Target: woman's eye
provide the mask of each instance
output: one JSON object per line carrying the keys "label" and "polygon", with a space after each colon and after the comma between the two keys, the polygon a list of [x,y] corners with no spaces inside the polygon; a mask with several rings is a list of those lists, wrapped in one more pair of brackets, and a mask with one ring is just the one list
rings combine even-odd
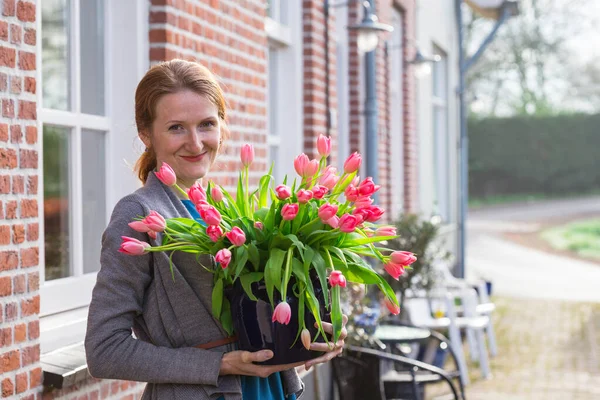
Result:
{"label": "woman's eye", "polygon": [[171,131],[176,131],[184,129],[182,128],[184,127],[180,124],[175,124],[169,127],[170,132]]}
{"label": "woman's eye", "polygon": [[216,126],[216,124],[215,122],[211,120],[212,121],[205,121],[201,123],[201,127],[212,127]]}

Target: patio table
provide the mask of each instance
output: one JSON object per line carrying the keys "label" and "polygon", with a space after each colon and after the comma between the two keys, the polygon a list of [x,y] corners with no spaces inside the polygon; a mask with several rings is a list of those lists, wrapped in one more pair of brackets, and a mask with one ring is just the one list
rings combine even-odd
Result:
{"label": "patio table", "polygon": [[373,336],[384,343],[392,344],[418,342],[426,339],[430,337],[430,330],[415,327],[395,325],[388,325],[382,324],[377,327]]}

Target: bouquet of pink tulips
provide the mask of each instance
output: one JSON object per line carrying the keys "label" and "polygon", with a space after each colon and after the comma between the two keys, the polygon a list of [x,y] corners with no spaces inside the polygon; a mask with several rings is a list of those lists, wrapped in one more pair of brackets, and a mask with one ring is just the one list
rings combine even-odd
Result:
{"label": "bouquet of pink tulips", "polygon": [[[320,160],[310,160],[304,153],[295,158],[294,166],[298,176],[289,187],[286,176],[283,183],[273,188],[272,170],[261,178],[256,189],[249,189],[249,169],[254,157],[253,147],[247,144],[242,147],[241,156],[243,167],[240,174],[235,199],[223,188],[209,181],[206,190],[198,183],[185,192],[177,185],[174,171],[164,162],[156,175],[163,183],[184,193],[195,205],[204,223],[185,218],[165,219],[155,212],[130,224],[135,229],[156,238],[158,234],[162,234],[162,245],[156,246],[125,237],[120,251],[133,255],[163,251],[179,251],[212,255],[220,267],[211,271],[214,275],[214,287],[212,295],[212,312],[230,334],[233,330],[230,308],[223,289],[239,280],[247,295],[255,301],[250,284],[264,280],[273,312],[273,322],[288,324],[291,317],[290,305],[285,301],[290,280],[295,279],[294,293],[299,296],[299,326],[298,335],[307,349],[312,339],[304,323],[305,306],[317,322],[319,332],[325,337],[317,298],[311,277],[317,277],[325,295],[324,300],[334,328],[334,343],[338,340],[342,327],[342,312],[340,304],[340,290],[346,287],[347,282],[377,285],[385,296],[388,309],[396,315],[399,311],[398,300],[384,278],[366,262],[364,257],[370,257],[380,261],[391,276],[397,279],[416,258],[411,252],[389,250],[375,244],[397,237],[395,227],[376,224],[385,211],[373,203],[372,195],[380,189],[370,177],[360,181],[357,175],[361,162],[361,155],[355,152],[345,161],[343,170],[339,173],[326,162],[331,150],[330,139],[321,135],[316,142]],[[275,304],[274,291],[281,294],[279,303]]]}

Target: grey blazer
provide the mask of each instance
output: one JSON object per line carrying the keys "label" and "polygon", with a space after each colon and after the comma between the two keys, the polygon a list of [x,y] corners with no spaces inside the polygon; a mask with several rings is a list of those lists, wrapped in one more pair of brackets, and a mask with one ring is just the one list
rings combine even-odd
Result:
{"label": "grey blazer", "polygon": [[[191,217],[181,200],[151,173],[145,186],[120,200],[115,207],[102,239],[101,266],[90,304],[85,342],[88,368],[92,376],[99,378],[130,380],[148,382],[142,399],[215,399],[222,395],[228,400],[242,399],[240,376],[219,376],[220,364],[224,352],[234,350],[231,344],[207,350],[191,347],[228,336],[211,313],[212,275],[197,263],[194,255],[178,252],[173,257],[175,280],[171,277],[168,254],[162,253],[151,253],[141,256],[129,256],[118,252],[122,236],[128,236],[152,243],[147,235],[135,231],[127,225],[138,216],[145,216],[153,209],[165,217]],[[300,396],[305,388],[295,369],[281,372],[285,393]],[[202,264],[210,267],[214,265],[211,257],[201,258]]]}

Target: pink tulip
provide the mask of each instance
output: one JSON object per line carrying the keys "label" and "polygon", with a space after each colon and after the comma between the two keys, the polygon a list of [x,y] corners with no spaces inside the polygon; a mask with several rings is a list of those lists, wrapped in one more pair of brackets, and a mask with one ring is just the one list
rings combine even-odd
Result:
{"label": "pink tulip", "polygon": [[294,203],[295,204],[288,204],[284,205],[282,209],[281,214],[284,220],[288,221],[292,220],[297,216],[299,209],[299,205]]}
{"label": "pink tulip", "polygon": [[396,228],[393,226],[383,226],[378,228],[375,232],[375,236],[396,236]]}
{"label": "pink tulip", "polygon": [[350,185],[344,190],[345,196],[347,201],[354,202],[358,199],[358,194],[359,196],[358,190],[355,186],[351,185]]}
{"label": "pink tulip", "polygon": [[330,166],[329,165],[323,174],[318,181],[320,185],[324,186],[331,190],[337,183],[339,179],[339,178],[336,174],[336,168]]}
{"label": "pink tulip", "polygon": [[371,196],[380,189],[380,185],[375,185],[371,177],[369,177],[364,180],[360,184],[358,187],[359,196]]}
{"label": "pink tulip", "polygon": [[241,160],[244,167],[248,167],[253,162],[254,158],[254,149],[252,145],[248,144],[244,144],[242,147],[241,152]]}
{"label": "pink tulip", "polygon": [[157,232],[153,231],[150,231],[149,230],[148,235],[151,239],[156,240],[157,238]]}
{"label": "pink tulip", "polygon": [[362,221],[357,217],[353,215],[348,214],[344,214],[340,219],[339,223],[339,227],[340,231],[347,233],[349,233],[354,232],[356,228]]}
{"label": "pink tulip", "polygon": [[189,188],[187,192],[189,198],[196,206],[202,202],[206,202],[206,193],[204,189],[199,182],[197,182]]}
{"label": "pink tulip", "polygon": [[223,199],[223,194],[221,190],[218,186],[213,186],[211,190],[211,196],[214,201],[217,202],[217,203],[222,201]]}
{"label": "pink tulip", "polygon": [[370,214],[366,219],[366,221],[374,223],[380,219],[384,213],[384,211],[381,207],[377,206],[370,206],[368,209],[370,213]]}
{"label": "pink tulip", "polygon": [[232,254],[231,253],[228,249],[224,248],[220,250],[219,250],[215,256],[215,261],[220,264],[222,269],[228,268],[227,267],[231,261]]}
{"label": "pink tulip", "polygon": [[398,315],[400,312],[400,307],[394,303],[386,297],[384,300],[384,302],[390,313],[394,315]]}
{"label": "pink tulip", "polygon": [[317,149],[322,158],[328,157],[331,151],[331,141],[330,137],[327,137],[321,134],[317,140]]}
{"label": "pink tulip", "polygon": [[351,181],[351,185],[355,187],[358,187],[360,181],[360,177],[359,176],[355,176],[355,178]]}
{"label": "pink tulip", "polygon": [[275,308],[272,318],[272,322],[278,322],[285,325],[289,324],[291,317],[291,308],[287,302],[281,301]]}
{"label": "pink tulip", "polygon": [[393,263],[394,262],[390,262],[386,264],[385,264],[384,268],[386,272],[387,272],[396,280],[398,280],[400,276],[404,274],[405,270],[405,269],[402,265]]}
{"label": "pink tulip", "polygon": [[161,167],[158,172],[155,172],[156,177],[164,184],[168,186],[173,186],[176,182],[176,175],[173,169],[165,162],[163,162]]}
{"label": "pink tulip", "polygon": [[370,207],[373,202],[373,199],[369,197],[360,197],[354,202],[354,206],[357,208],[365,208]]}
{"label": "pink tulip", "polygon": [[305,173],[306,167],[310,161],[307,155],[303,153],[302,153],[294,159],[294,166],[295,170],[299,176],[304,177],[305,177]]}
{"label": "pink tulip", "polygon": [[362,158],[360,154],[356,152],[355,152],[349,156],[344,163],[344,172],[348,174],[352,173],[358,170],[360,167],[362,160]]}
{"label": "pink tulip", "polygon": [[125,254],[132,255],[141,255],[146,253],[148,248],[151,247],[149,243],[141,241],[137,239],[125,236],[122,236],[122,242],[120,247],[118,251]]}
{"label": "pink tulip", "polygon": [[369,208],[358,208],[354,210],[353,209],[352,215],[354,215],[359,218],[360,222],[363,222],[368,220],[371,216],[371,212]]}
{"label": "pink tulip", "polygon": [[166,222],[164,218],[159,214],[155,211],[151,211],[150,214],[143,219],[142,222],[147,225],[150,230],[157,232],[163,232],[166,227]]}
{"label": "pink tulip", "polygon": [[284,185],[280,185],[276,187],[275,191],[277,196],[279,200],[284,200],[290,197],[291,195],[291,190],[288,186]]}
{"label": "pink tulip", "polygon": [[258,221],[257,220],[254,224],[254,227],[259,230],[263,230],[264,228],[264,224],[262,222]]}
{"label": "pink tulip", "polygon": [[301,340],[304,347],[308,350],[310,350],[310,346],[312,341],[310,333],[308,330],[309,329],[304,328],[301,333]]}
{"label": "pink tulip", "polygon": [[335,216],[338,210],[338,206],[329,203],[325,203],[319,208],[318,213],[319,218],[324,222]]}
{"label": "pink tulip", "polygon": [[313,197],[313,192],[310,190],[300,189],[297,193],[297,198],[299,203],[304,204],[308,203]]}
{"label": "pink tulip", "polygon": [[332,287],[337,285],[338,286],[343,287],[345,288],[347,283],[345,278],[343,274],[339,271],[335,270],[336,271],[332,271],[329,277],[329,282]]}
{"label": "pink tulip", "polygon": [[238,227],[233,227],[231,231],[225,234],[227,238],[231,241],[231,243],[238,247],[243,245],[245,243],[246,239],[245,233]]}
{"label": "pink tulip", "polygon": [[313,197],[316,199],[322,199],[328,191],[328,190],[325,186],[315,185],[312,189],[313,193]]}
{"label": "pink tulip", "polygon": [[339,227],[339,224],[340,218],[336,216],[333,216],[333,217],[327,220],[326,223],[330,226],[335,229]]}
{"label": "pink tulip", "polygon": [[150,228],[142,221],[134,221],[128,224],[128,225],[137,232],[146,233],[150,231]]}
{"label": "pink tulip", "polygon": [[217,242],[223,235],[223,231],[221,227],[218,225],[209,225],[206,229],[206,233],[213,242]]}
{"label": "pink tulip", "polygon": [[392,263],[401,265],[405,266],[409,265],[413,263],[417,260],[417,258],[413,253],[406,251],[393,251],[390,256],[390,260]]}
{"label": "pink tulip", "polygon": [[310,178],[308,177],[312,177],[317,173],[319,166],[319,162],[316,160],[312,160],[306,165],[303,177]]}
{"label": "pink tulip", "polygon": [[210,205],[206,205],[204,204],[197,208],[197,209],[202,219],[209,225],[219,225],[222,219],[221,215],[217,209]]}

